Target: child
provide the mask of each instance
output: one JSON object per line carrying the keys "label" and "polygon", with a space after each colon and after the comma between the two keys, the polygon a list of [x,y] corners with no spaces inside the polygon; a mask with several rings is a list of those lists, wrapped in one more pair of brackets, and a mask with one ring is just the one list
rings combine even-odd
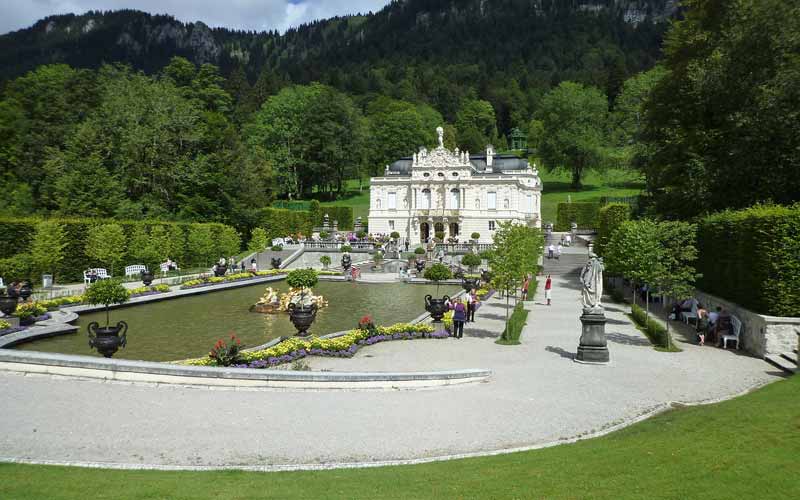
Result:
{"label": "child", "polygon": [[551,297],[552,283],[551,276],[552,275],[548,274],[546,279],[545,286],[545,297],[547,301],[547,305],[550,306],[551,304]]}

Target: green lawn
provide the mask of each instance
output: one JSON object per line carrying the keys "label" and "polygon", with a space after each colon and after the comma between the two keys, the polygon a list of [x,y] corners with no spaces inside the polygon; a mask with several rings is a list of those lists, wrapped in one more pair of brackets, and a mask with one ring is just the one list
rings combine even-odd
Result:
{"label": "green lawn", "polygon": [[584,178],[582,190],[576,192],[571,189],[571,180],[569,172],[552,172],[540,171],[540,175],[543,185],[543,190],[541,207],[542,211],[542,221],[555,223],[558,203],[570,201],[598,201],[602,196],[613,197],[625,197],[638,195],[644,188],[644,180],[638,173],[621,170],[610,170],[603,172],[589,171]]}
{"label": "green lawn", "polygon": [[[709,406],[678,408],[606,436],[551,448],[498,456],[407,466],[309,472],[264,473],[235,472],[144,472],[0,464],[0,499],[205,499],[296,498],[300,499],[493,498],[724,499],[744,498],[773,499],[795,499],[800,497],[800,375],[733,400]],[[385,421],[385,425],[425,425],[421,423]],[[536,415],[519,415],[519,418],[536,418]]]}

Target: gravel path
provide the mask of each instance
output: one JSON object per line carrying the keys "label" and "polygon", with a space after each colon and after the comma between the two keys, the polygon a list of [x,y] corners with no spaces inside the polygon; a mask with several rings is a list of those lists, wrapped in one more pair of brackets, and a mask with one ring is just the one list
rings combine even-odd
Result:
{"label": "gravel path", "polygon": [[774,369],[762,360],[719,349],[682,344],[683,353],[657,353],[614,304],[607,308],[609,341],[612,363],[606,366],[583,365],[572,362],[580,334],[578,284],[554,278],[554,306],[543,306],[539,297],[527,305],[531,312],[520,346],[495,345],[505,314],[504,300],[494,297],[478,311],[479,322],[466,326],[464,339],[387,342],[363,349],[352,359],[310,358],[314,370],[365,371],[410,371],[455,368],[491,368],[495,373],[487,383],[420,391],[241,391],[127,384],[0,373],[0,397],[7,403],[0,424],[0,454],[4,459],[168,466],[221,466],[284,467],[417,459],[539,445],[582,436],[623,423],[673,401],[692,403],[725,398],[780,378]]}

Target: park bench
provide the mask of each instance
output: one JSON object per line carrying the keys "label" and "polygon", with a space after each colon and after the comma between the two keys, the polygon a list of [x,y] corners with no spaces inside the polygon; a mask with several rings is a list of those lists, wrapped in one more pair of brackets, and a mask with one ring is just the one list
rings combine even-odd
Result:
{"label": "park bench", "polygon": [[721,336],[721,341],[725,350],[726,350],[728,341],[735,341],[737,350],[740,349],[740,337],[742,325],[741,320],[735,316],[731,316],[731,324],[732,330],[729,334],[725,334]]}
{"label": "park bench", "polygon": [[91,275],[93,274],[98,279],[108,279],[111,277],[105,268],[91,268],[87,271],[83,271],[84,280],[84,284],[87,285],[91,283]]}
{"label": "park bench", "polygon": [[694,319],[696,324],[699,319],[698,316],[698,306],[696,302],[692,306],[691,311],[684,311],[679,314],[681,318],[687,325],[690,319]]}
{"label": "park bench", "polygon": [[142,273],[147,271],[147,267],[143,265],[131,265],[125,267],[125,277],[134,276],[138,276]]}
{"label": "park bench", "polygon": [[[162,274],[165,274],[170,271],[169,263],[165,262],[160,264],[160,270]],[[179,271],[180,269],[177,264],[176,262],[172,262],[173,267],[174,265],[174,270]]]}

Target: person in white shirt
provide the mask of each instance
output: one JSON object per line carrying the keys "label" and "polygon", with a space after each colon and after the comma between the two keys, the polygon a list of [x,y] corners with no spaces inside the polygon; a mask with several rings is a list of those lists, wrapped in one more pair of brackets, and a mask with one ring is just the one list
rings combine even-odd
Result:
{"label": "person in white shirt", "polygon": [[560,259],[560,257],[562,253],[563,248],[561,244],[559,243],[556,249],[556,259]]}
{"label": "person in white shirt", "polygon": [[552,259],[554,256],[555,248],[553,244],[550,244],[548,247],[548,259]]}

